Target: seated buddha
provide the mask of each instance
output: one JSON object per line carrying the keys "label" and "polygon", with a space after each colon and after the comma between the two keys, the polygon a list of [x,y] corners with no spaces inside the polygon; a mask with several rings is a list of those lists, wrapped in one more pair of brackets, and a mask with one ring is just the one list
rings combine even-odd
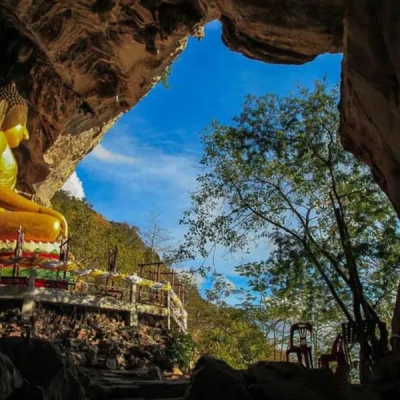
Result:
{"label": "seated buddha", "polygon": [[21,227],[27,241],[53,242],[61,237],[68,237],[67,222],[63,216],[55,210],[41,206],[36,203],[25,198],[14,191],[17,180],[18,165],[11,149],[19,146],[22,140],[27,140],[29,136],[27,125],[28,106],[25,100],[18,92],[14,83],[10,83],[0,88],[0,240],[15,240],[19,227]]}

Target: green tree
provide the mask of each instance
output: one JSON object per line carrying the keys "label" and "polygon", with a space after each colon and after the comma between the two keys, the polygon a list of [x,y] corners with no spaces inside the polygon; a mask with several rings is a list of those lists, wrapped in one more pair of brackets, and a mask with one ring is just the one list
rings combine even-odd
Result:
{"label": "green tree", "polygon": [[271,358],[272,352],[268,352],[269,345],[268,340],[263,333],[252,319],[250,314],[238,308],[230,307],[218,307],[209,328],[202,333],[201,342],[203,352],[226,361],[232,366],[236,368],[245,368],[258,361]]}
{"label": "green tree", "polygon": [[147,217],[147,226],[143,227],[140,231],[141,237],[147,248],[146,254],[148,259],[150,259],[155,262],[160,261],[160,255],[164,260],[164,262],[168,262],[168,256],[173,250],[175,245],[173,241],[173,238],[168,230],[168,229],[162,227],[159,218],[159,214],[154,213],[150,213]]}
{"label": "green tree", "polygon": [[257,361],[268,359],[273,359],[273,349],[270,341],[261,328],[254,314],[245,309],[229,306],[226,302],[226,297],[232,293],[232,289],[227,287],[222,278],[214,282],[214,287],[206,292],[206,299],[200,296],[196,284],[187,280],[188,296],[188,301],[185,306],[188,313],[188,323],[189,331],[196,344],[199,355],[210,355],[222,359],[235,368],[244,368]]}
{"label": "green tree", "polygon": [[171,333],[168,338],[166,342],[164,352],[170,363],[171,363],[179,368],[183,371],[188,371],[190,367],[193,360],[196,348],[192,338],[190,335],[182,333]]}
{"label": "green tree", "polygon": [[[312,91],[300,87],[298,92],[285,97],[270,95],[257,98],[250,96],[244,104],[243,112],[235,120],[235,126],[226,126],[213,122],[210,133],[203,137],[204,153],[201,163],[205,170],[198,178],[198,190],[192,194],[192,205],[182,220],[189,227],[180,256],[192,257],[198,252],[205,257],[216,242],[231,251],[249,251],[253,242],[268,242],[273,248],[263,266],[268,271],[267,282],[272,292],[286,289],[293,283],[301,284],[308,279],[310,284],[324,285],[324,296],[328,302],[334,302],[348,321],[367,321],[378,326],[380,333],[372,332],[374,339],[372,345],[376,358],[387,352],[387,330],[378,313],[383,300],[392,308],[393,302],[388,293],[395,288],[400,250],[397,218],[385,196],[376,185],[368,168],[342,149],[338,133],[339,117],[337,109],[338,91],[336,87],[328,91],[323,82],[317,82]],[[370,362],[372,357],[368,343],[365,339],[362,344],[363,359]]]}
{"label": "green tree", "polygon": [[169,85],[168,81],[171,75],[172,71],[172,67],[170,66],[168,66],[161,75],[159,81],[164,87],[166,89],[170,89],[170,85]]}

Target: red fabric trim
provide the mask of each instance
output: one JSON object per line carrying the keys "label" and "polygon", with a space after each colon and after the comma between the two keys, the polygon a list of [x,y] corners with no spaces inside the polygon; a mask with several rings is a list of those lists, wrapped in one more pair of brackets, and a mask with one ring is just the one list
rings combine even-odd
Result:
{"label": "red fabric trim", "polygon": [[39,253],[23,252],[22,255],[22,257],[29,257],[35,255],[36,255],[41,258],[46,258],[54,260],[58,260],[59,258],[59,254],[43,253]]}
{"label": "red fabric trim", "polygon": [[[45,258],[54,260],[58,260],[59,258],[59,254],[43,253],[23,252],[22,255],[22,257],[31,257],[35,255],[36,255],[41,258]],[[1,253],[0,251],[0,258],[7,257],[11,257],[15,255],[14,252],[7,252]]]}

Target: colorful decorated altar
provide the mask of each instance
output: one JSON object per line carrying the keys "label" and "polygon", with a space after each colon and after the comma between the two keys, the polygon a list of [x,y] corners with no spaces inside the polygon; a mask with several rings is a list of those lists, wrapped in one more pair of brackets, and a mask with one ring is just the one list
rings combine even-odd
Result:
{"label": "colorful decorated altar", "polygon": [[[23,299],[25,309],[32,313],[35,301],[44,301],[59,304],[63,302],[89,307],[101,308],[103,303],[107,309],[124,310],[133,313],[140,308],[140,300],[136,295],[136,286],[149,290],[146,299],[148,306],[144,312],[152,311],[174,318],[181,330],[186,330],[186,312],[180,299],[173,290],[169,282],[152,281],[133,274],[126,274],[116,271],[115,266],[107,271],[98,269],[85,268],[73,261],[69,253],[69,245],[70,241],[67,222],[63,215],[53,209],[39,205],[23,196],[15,190],[17,181],[18,165],[11,149],[18,147],[21,141],[30,139],[27,127],[28,107],[24,98],[19,94],[15,83],[11,82],[0,88],[0,300],[15,299]],[[166,311],[156,311],[155,305]]]}

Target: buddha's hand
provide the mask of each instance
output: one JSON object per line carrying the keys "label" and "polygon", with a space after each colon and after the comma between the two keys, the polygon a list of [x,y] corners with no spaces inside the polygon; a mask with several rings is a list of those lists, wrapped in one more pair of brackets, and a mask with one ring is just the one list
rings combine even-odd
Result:
{"label": "buddha's hand", "polygon": [[38,212],[42,214],[45,214],[53,217],[60,221],[60,225],[61,231],[64,238],[68,238],[68,225],[66,220],[64,216],[58,212],[52,209],[43,207],[40,207]]}

